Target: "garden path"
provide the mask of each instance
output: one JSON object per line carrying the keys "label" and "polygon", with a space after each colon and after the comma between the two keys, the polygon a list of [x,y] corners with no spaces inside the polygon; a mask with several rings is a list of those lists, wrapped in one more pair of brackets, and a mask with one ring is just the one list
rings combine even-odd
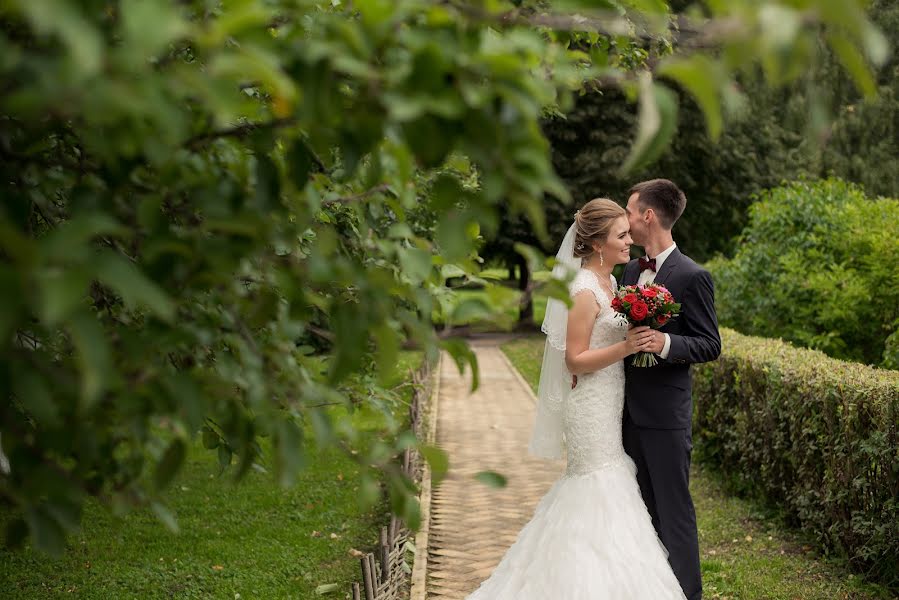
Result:
{"label": "garden path", "polygon": [[[502,352],[495,338],[470,342],[480,365],[480,387],[471,394],[470,369],[462,376],[448,355],[441,362],[436,441],[450,456],[450,467],[446,477],[434,490],[431,497],[427,568],[427,600],[460,600],[471,592],[491,573],[522,527],[531,517],[538,501],[560,475],[564,467],[563,463],[539,460],[528,455],[527,446],[533,421],[536,400],[531,389]],[[473,479],[476,473],[490,470],[509,478],[505,488],[492,488]]]}

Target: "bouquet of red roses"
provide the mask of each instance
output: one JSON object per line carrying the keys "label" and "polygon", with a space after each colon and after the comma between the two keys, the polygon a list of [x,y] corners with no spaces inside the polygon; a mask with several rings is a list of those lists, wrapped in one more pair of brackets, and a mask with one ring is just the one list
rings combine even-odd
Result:
{"label": "bouquet of red roses", "polygon": [[[612,308],[618,313],[618,317],[626,319],[629,323],[635,326],[648,326],[654,329],[658,329],[677,316],[680,310],[680,304],[675,302],[673,297],[669,290],[662,285],[653,283],[645,286],[634,285],[621,287],[612,301]],[[647,367],[655,366],[658,362],[653,353],[639,352],[635,356],[632,362],[632,366]]]}

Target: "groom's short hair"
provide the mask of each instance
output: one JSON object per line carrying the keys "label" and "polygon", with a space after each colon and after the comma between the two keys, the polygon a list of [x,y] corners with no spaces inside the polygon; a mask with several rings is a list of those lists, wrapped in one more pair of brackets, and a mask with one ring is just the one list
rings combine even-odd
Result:
{"label": "groom's short hair", "polygon": [[638,200],[644,208],[652,208],[658,217],[663,228],[670,230],[684,211],[686,204],[686,197],[683,191],[674,183],[667,179],[654,179],[638,183],[631,187],[628,193],[629,198],[633,193],[638,193]]}

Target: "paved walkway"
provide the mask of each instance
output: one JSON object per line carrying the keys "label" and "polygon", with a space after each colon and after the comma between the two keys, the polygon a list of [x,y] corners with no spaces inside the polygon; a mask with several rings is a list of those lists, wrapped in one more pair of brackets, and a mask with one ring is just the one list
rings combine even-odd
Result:
{"label": "paved walkway", "polygon": [[[470,372],[460,376],[454,362],[447,356],[441,363],[441,379],[438,398],[437,444],[449,453],[450,467],[447,476],[431,495],[427,572],[427,600],[461,600],[489,576],[524,524],[530,519],[538,501],[562,472],[564,463],[539,460],[528,456],[527,447],[533,422],[535,397],[505,357],[495,341],[487,339],[471,342],[480,366],[480,388],[470,395]],[[508,485],[501,489],[493,489],[475,480],[474,474],[491,469],[508,477]]]}

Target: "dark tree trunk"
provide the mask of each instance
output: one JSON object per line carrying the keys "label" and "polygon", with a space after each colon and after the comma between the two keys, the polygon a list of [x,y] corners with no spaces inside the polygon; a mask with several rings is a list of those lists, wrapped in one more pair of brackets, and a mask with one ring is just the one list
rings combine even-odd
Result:
{"label": "dark tree trunk", "polygon": [[532,295],[529,288],[530,276],[529,268],[525,259],[519,256],[517,262],[520,276],[518,282],[518,288],[522,293],[520,304],[519,317],[518,321],[519,325],[531,326],[533,319],[533,308]]}

